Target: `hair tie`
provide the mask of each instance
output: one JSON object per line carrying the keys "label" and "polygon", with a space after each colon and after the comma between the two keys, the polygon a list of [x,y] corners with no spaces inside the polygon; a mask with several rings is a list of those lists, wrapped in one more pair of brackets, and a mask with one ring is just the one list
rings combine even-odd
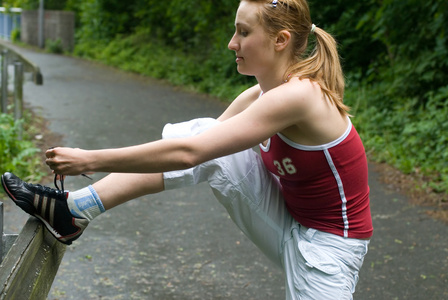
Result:
{"label": "hair tie", "polygon": [[272,7],[275,8],[277,7],[278,0],[273,0],[272,3]]}
{"label": "hair tie", "polygon": [[316,30],[316,25],[314,24],[312,24],[310,32],[312,34],[314,34],[315,28]]}

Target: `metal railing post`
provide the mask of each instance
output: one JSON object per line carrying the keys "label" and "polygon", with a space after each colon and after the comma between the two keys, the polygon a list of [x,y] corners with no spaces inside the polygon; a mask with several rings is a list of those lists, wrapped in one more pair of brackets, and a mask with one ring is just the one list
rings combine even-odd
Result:
{"label": "metal railing post", "polygon": [[5,113],[7,112],[8,96],[8,59],[7,54],[8,56],[8,51],[7,49],[3,49],[1,57],[2,57],[1,68],[1,112]]}
{"label": "metal railing post", "polygon": [[0,201],[0,263],[3,262],[3,261],[9,250],[16,240],[18,236],[18,234],[5,234],[4,231],[4,203]]}
{"label": "metal railing post", "polygon": [[4,212],[3,209],[3,202],[0,202],[0,232],[1,236],[0,241],[0,261],[3,261],[4,254],[3,239],[4,234],[3,223]]}
{"label": "metal railing post", "polygon": [[40,0],[39,2],[38,17],[38,45],[40,48],[44,48],[45,47],[44,34],[44,10],[44,0]]}
{"label": "metal railing post", "polygon": [[[15,62],[14,67],[14,111],[15,119],[16,121],[22,119],[23,115],[23,75],[24,71],[23,68],[23,64],[20,62]],[[18,139],[21,140],[22,138],[23,129],[21,123],[19,126]]]}

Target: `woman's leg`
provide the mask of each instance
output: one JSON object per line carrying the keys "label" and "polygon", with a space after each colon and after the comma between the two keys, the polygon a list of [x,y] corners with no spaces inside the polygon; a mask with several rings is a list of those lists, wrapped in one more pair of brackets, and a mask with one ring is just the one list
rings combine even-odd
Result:
{"label": "woman's leg", "polygon": [[2,186],[10,198],[20,207],[26,212],[40,219],[51,233],[60,241],[66,244],[70,244],[79,237],[87,226],[89,221],[105,211],[132,199],[146,194],[159,192],[164,189],[162,174],[111,174],[91,186],[71,192],[58,190],[48,187],[23,182],[20,178],[11,173],[6,173],[1,176]]}
{"label": "woman's leg", "polygon": [[[219,202],[225,207],[233,221],[250,240],[270,259],[280,267],[282,267],[283,242],[285,231],[289,231],[292,218],[286,209],[278,180],[267,170],[258,154],[250,149],[241,152],[212,160],[190,169],[164,173],[164,185],[166,190],[187,186],[191,186],[204,181],[208,182]],[[183,137],[197,134],[213,126],[218,122],[212,119],[197,119],[187,122],[167,125],[162,134],[163,138]]]}
{"label": "woman's leg", "polygon": [[138,174],[116,173],[112,173],[92,185],[99,197],[105,209],[107,210],[133,199],[146,195],[160,192],[164,190],[163,176],[161,173],[155,174]]}
{"label": "woman's leg", "polygon": [[353,298],[360,271],[363,261],[368,249],[369,241],[367,240],[350,239],[319,231],[311,228],[307,228],[294,223],[291,229],[292,236],[285,242],[284,251],[285,272],[288,283],[287,288],[287,299],[305,299],[309,300],[316,299],[341,299],[348,300]]}

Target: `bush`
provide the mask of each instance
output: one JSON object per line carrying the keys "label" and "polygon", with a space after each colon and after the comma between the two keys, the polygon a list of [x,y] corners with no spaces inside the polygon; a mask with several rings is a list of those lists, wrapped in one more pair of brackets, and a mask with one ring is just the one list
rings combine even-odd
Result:
{"label": "bush", "polygon": [[48,39],[45,42],[45,48],[47,52],[56,54],[60,54],[64,53],[64,51],[61,39],[52,40]]}
{"label": "bush", "polygon": [[19,28],[16,28],[11,31],[11,41],[14,42],[20,42],[21,38],[21,32]]}
{"label": "bush", "polygon": [[[382,94],[388,84],[380,83],[381,84],[350,88],[346,94],[346,102],[353,106],[352,112],[355,116],[353,120],[363,140],[371,160],[388,163],[406,174],[413,174],[426,181],[431,189],[436,192],[448,193],[448,153],[447,149],[448,143],[448,121],[446,117],[448,113],[448,86],[433,92],[430,96],[427,104],[416,109],[415,107],[419,100],[410,98],[403,100],[404,105],[396,104],[386,108],[371,100]],[[388,102],[389,97],[383,97],[383,101]]]}
{"label": "bush", "polygon": [[30,141],[30,137],[24,134],[22,141],[18,139],[19,131],[24,122],[23,120],[19,121],[14,121],[14,118],[8,114],[0,113],[0,169],[1,173],[8,171],[16,173],[19,176],[25,178],[25,180],[38,180],[43,176],[42,167],[42,160],[36,155],[41,151]]}

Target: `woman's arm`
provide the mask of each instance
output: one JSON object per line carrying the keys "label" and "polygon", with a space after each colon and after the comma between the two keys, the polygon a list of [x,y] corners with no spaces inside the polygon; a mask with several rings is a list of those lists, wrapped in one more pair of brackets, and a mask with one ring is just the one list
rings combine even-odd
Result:
{"label": "woman's arm", "polygon": [[230,105],[218,119],[219,121],[223,121],[232,117],[238,114],[243,111],[248,107],[256,100],[258,99],[261,94],[261,89],[258,84],[241,93],[238,97],[234,99]]}
{"label": "woman's arm", "polygon": [[153,173],[184,169],[194,166],[191,150],[184,138],[179,139],[169,139],[157,141],[129,147],[110,149],[92,150],[85,150],[76,148],[64,148],[60,147],[48,150],[46,153],[46,163],[56,174],[67,175],[79,175],[83,173],[96,172],[123,173]]}
{"label": "woman's arm", "polygon": [[221,123],[196,136],[185,138],[161,140],[136,146],[115,149],[93,150],[89,151],[85,150],[68,148],[56,148],[46,151],[47,163],[56,174],[71,175],[77,175],[88,172],[154,173],[189,168],[212,159],[234,153],[253,147],[278,132],[298,122],[305,111],[307,101],[303,101],[308,97],[296,83],[295,87],[289,84],[285,84],[274,89],[265,94],[242,111],[233,116],[225,117]]}

